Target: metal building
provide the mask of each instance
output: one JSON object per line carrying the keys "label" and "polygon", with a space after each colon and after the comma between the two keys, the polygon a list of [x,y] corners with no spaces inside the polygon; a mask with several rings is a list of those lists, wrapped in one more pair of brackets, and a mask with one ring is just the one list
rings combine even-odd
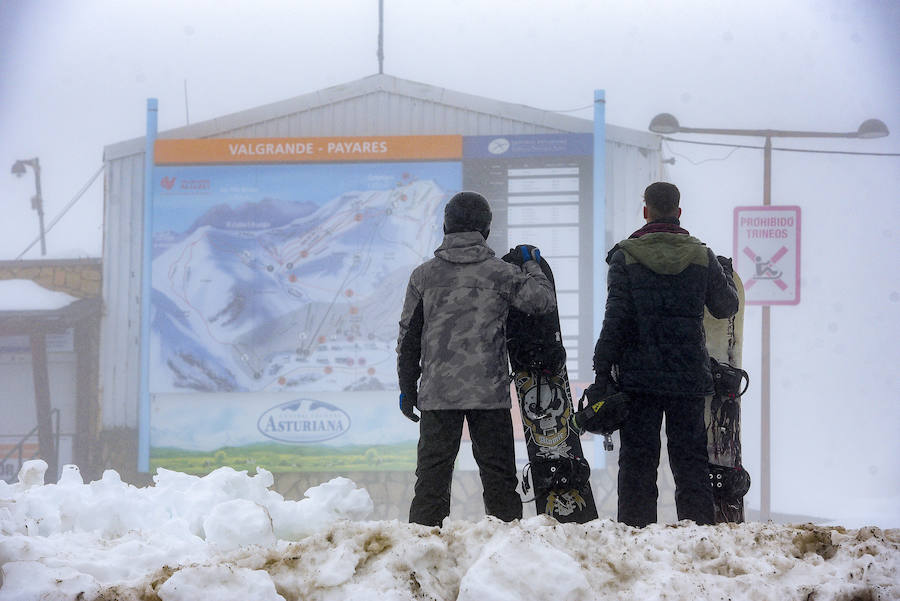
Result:
{"label": "metal building", "polygon": [[[159,139],[365,136],[370,135],[499,135],[577,133],[593,133],[593,121],[468,94],[379,74],[264,106],[159,133]],[[107,447],[106,457],[118,457],[116,469],[135,476],[137,445],[140,334],[145,141],[143,137],[110,145],[104,148],[105,177],[103,302],[105,310],[102,323],[100,369],[103,442]],[[645,185],[658,179],[661,171],[659,137],[647,133],[606,124],[605,180],[606,184],[606,240],[612,240],[636,228],[640,221],[640,198]]]}

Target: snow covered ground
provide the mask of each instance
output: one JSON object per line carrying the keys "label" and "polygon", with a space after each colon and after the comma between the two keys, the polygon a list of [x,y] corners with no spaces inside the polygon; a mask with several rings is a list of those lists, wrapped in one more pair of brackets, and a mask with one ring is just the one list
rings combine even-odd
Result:
{"label": "snow covered ground", "polygon": [[307,490],[304,500],[290,502],[271,489],[274,477],[263,469],[253,476],[223,467],[202,478],[160,469],[151,487],[139,488],[123,483],[114,471],[106,471],[100,480],[85,484],[76,466],[66,466],[58,484],[43,485],[46,463],[38,460],[25,463],[16,485],[0,482],[0,601],[43,600],[277,601],[282,600],[462,600],[483,601],[627,599],[694,600],[900,600],[900,529],[822,527],[810,525],[745,524],[704,527],[687,524],[657,525],[638,530],[608,520],[562,525],[541,515],[508,525],[487,517],[478,522],[448,521],[439,529],[391,521],[365,521],[374,508],[369,493],[342,477]]}

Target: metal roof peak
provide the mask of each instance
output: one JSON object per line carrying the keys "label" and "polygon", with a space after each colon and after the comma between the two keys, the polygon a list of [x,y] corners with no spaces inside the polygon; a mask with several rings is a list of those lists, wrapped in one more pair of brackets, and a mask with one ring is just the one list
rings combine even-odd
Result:
{"label": "metal roof peak", "polygon": [[[592,133],[593,121],[533,107],[452,90],[383,73],[371,75],[279,101],[161,132],[158,138],[195,138],[226,137],[228,133],[262,123],[375,94],[384,94],[411,99],[478,114],[527,124],[546,130],[571,133]],[[145,139],[141,137],[105,146],[104,159],[109,160],[142,153]],[[649,147],[659,145],[654,135],[608,125],[607,137],[613,139],[625,136],[630,142]]]}

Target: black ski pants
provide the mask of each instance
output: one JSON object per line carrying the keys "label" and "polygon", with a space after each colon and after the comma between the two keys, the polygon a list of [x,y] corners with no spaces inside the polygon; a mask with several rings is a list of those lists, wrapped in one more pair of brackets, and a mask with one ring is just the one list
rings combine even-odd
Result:
{"label": "black ski pants", "polygon": [[509,409],[474,410],[421,410],[420,431],[417,453],[416,484],[409,514],[409,522],[432,526],[440,526],[444,518],[449,515],[453,469],[460,444],[464,418],[468,424],[474,458],[478,466],[482,483],[485,512],[502,520],[509,521],[522,517],[522,504],[517,490],[516,466],[511,414]]}
{"label": "black ski pants", "polygon": [[628,418],[620,431],[621,441],[618,480],[618,520],[632,526],[643,527],[657,521],[657,473],[661,449],[660,428],[665,414],[669,460],[675,483],[675,501],[678,520],[689,519],[699,524],[714,524],[714,504],[709,475],[703,397],[669,396],[633,394]]}

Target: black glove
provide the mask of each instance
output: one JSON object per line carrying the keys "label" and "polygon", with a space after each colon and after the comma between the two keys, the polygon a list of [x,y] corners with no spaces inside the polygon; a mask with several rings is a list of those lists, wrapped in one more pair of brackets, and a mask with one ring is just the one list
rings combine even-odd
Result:
{"label": "black glove", "polygon": [[586,388],[584,392],[589,406],[602,399],[606,396],[609,389],[608,381],[606,378],[600,379],[598,378],[595,382]]}
{"label": "black glove", "polygon": [[521,255],[523,260],[523,264],[528,261],[533,260],[540,262],[540,250],[536,247],[532,247],[528,245],[519,245],[517,248]]}
{"label": "black glove", "polygon": [[418,422],[420,418],[414,412],[414,408],[417,408],[417,393],[413,393],[409,395],[401,393],[399,397],[399,406],[402,413],[409,419],[414,422]]}
{"label": "black glove", "polygon": [[733,272],[732,259],[721,256],[716,256],[717,260],[722,267],[726,275],[732,276]]}

